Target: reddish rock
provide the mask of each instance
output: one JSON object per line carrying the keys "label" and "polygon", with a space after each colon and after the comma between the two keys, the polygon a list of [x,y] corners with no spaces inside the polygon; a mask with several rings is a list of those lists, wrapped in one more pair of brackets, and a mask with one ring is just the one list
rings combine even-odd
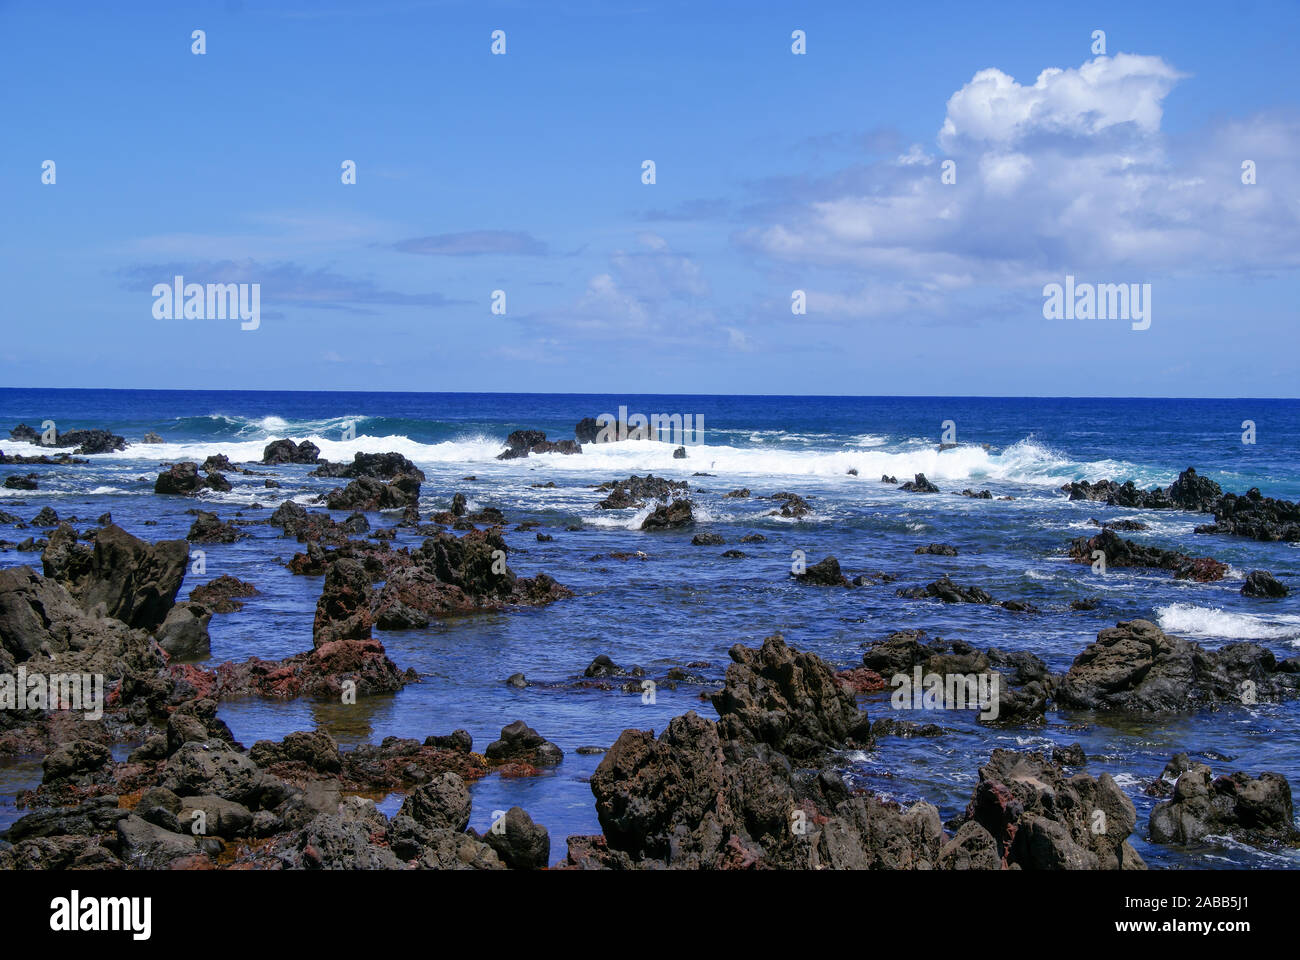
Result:
{"label": "reddish rock", "polygon": [[525,763],[506,763],[497,768],[499,775],[504,778],[519,778],[537,776],[542,772],[538,767]]}
{"label": "reddish rock", "polygon": [[361,564],[352,559],[340,559],[330,566],[316,610],[313,626],[313,639],[318,648],[339,640],[366,640],[370,638],[372,621],[370,610],[372,590],[370,580]]}
{"label": "reddish rock", "polygon": [[886,681],[879,673],[864,667],[860,667],[837,672],[836,678],[846,690],[854,694],[863,694],[877,691],[886,688]]}
{"label": "reddish rock", "polygon": [[330,641],[309,652],[295,655],[280,661],[265,661],[255,657],[241,663],[224,662],[212,671],[216,682],[211,691],[216,698],[257,695],[275,699],[289,699],[302,695],[336,698],[341,695],[344,681],[351,680],[356,684],[356,696],[368,696],[394,692],[406,684],[419,679],[413,670],[401,671],[386,655],[383,645],[374,639]]}

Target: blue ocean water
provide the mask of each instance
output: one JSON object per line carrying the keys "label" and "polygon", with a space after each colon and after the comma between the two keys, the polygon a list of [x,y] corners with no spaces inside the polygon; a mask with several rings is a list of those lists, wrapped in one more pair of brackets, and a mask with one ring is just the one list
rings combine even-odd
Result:
{"label": "blue ocean water", "polygon": [[[220,713],[243,744],[321,725],[346,746],[391,735],[418,737],[466,728],[480,750],[513,719],[523,719],[567,752],[562,765],[537,779],[486,778],[473,785],[475,828],[486,829],[494,810],[520,804],[552,832],[552,860],[562,859],[566,835],[599,831],[587,778],[600,760],[575,748],[609,745],[625,727],[660,730],[672,716],[692,709],[713,715],[701,694],[720,681],[733,643],[756,644],[773,631],[843,667],[859,663],[864,646],[898,629],[917,628],[984,647],[1031,650],[1062,671],[1102,628],[1139,616],[1208,646],[1249,638],[1291,657],[1300,645],[1300,599],[1252,600],[1239,595],[1244,573],[1261,568],[1300,586],[1300,546],[1193,534],[1205,516],[1171,511],[1136,511],[1068,501],[1058,488],[1069,480],[1107,478],[1164,486],[1189,465],[1231,490],[1300,499],[1300,401],[1016,398],[893,398],[44,390],[0,390],[0,428],[53,420],[60,430],[104,426],[132,442],[126,451],[92,457],[85,466],[2,466],[0,473],[39,473],[38,491],[0,490],[0,508],[27,519],[46,504],[87,528],[105,511],[130,532],[153,540],[186,535],[194,501],[152,494],[160,463],[224,453],[235,461],[255,461],[271,438],[310,439],[330,460],[350,460],[354,452],[400,451],[425,470],[421,512],[443,509],[460,490],[475,508],[495,505],[507,515],[511,567],[523,576],[546,571],[577,594],[549,607],[442,620],[425,629],[377,633],[395,662],[423,673],[421,684],[350,707],[307,700],[224,702]],[[1275,770],[1300,784],[1300,705],[1226,705],[1216,712],[1144,719],[1051,711],[1046,727],[986,729],[961,712],[914,717],[950,729],[943,738],[882,738],[875,750],[843,757],[844,774],[886,796],[936,803],[945,819],[962,809],[992,748],[1082,743],[1093,773],[1110,772],[1140,811],[1134,843],[1152,866],[1299,866],[1295,852],[1250,850],[1227,842],[1196,849],[1161,847],[1143,839],[1152,802],[1141,790],[1176,751],[1188,751],[1220,772]],[[261,590],[241,611],[212,619],[212,661],[281,657],[308,649],[320,578],[294,577],[282,565],[299,547],[272,527],[252,526],[247,541],[207,547],[207,577],[188,579],[180,594],[223,573],[251,581]],[[702,417],[703,435],[675,460],[673,442],[637,441],[585,446],[583,454],[496,461],[509,431],[528,427],[568,439],[579,418],[627,412]],[[1103,577],[1065,558],[1070,539],[1098,532],[1089,520],[1139,518],[1150,527],[1127,538],[1229,562],[1229,578],[1210,585],[1176,581],[1159,571],[1112,570]],[[647,472],[692,483],[697,530],[650,534],[637,529],[645,511],[598,511],[595,484]],[[573,680],[600,653],[658,674],[670,666],[707,661],[707,684],[659,690],[653,705],[634,694],[559,686],[509,687],[503,680],[518,671],[537,681]],[[267,491],[260,476],[229,475],[232,492],[204,494],[201,505],[226,517],[265,518],[283,496],[307,503],[339,482],[307,477],[311,466],[268,467],[284,487]],[[945,573],[1001,598],[1031,601],[1040,613],[900,599],[895,588],[925,584]],[[805,550],[809,563],[834,554],[849,575],[884,569],[899,582],[845,591],[802,587],[788,577],[794,550]],[[40,779],[39,757],[0,761],[0,825],[14,818],[12,794]],[[799,521],[768,516],[776,491],[799,492],[816,509]],[[882,473],[907,480],[920,471],[941,487],[941,495],[912,495],[880,482]],[[953,543],[959,557],[915,555],[916,545]],[[0,551],[0,565],[39,564],[39,555]],[[720,533],[727,547],[692,547],[691,533]],[[873,719],[890,711],[887,694],[863,702]],[[968,487],[1014,500],[977,500],[951,495]],[[946,421],[951,421],[958,447],[938,451]],[[537,520],[550,543],[513,528]],[[37,453],[30,445],[0,439],[5,453]],[[1071,601],[1099,597],[1094,611],[1071,611]],[[609,560],[610,551],[639,551],[646,559]],[[0,526],[0,539],[20,540],[29,533]],[[1255,444],[1241,442],[1245,421],[1255,424]],[[418,545],[418,537],[402,530],[394,545]],[[739,486],[752,489],[752,498],[724,498]],[[766,542],[738,543],[756,531]],[[149,430],[166,442],[143,444]]]}

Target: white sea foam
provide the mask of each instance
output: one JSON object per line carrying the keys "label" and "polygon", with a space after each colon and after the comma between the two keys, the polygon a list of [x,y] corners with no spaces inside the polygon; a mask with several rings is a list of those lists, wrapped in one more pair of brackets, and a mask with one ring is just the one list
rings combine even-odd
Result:
{"label": "white sea foam", "polygon": [[838,449],[825,449],[830,435],[783,435],[765,430],[758,445],[700,444],[689,446],[687,460],[674,459],[675,444],[644,439],[584,446],[582,455],[542,454],[515,461],[496,461],[497,455],[505,449],[504,437],[472,432],[437,443],[421,442],[400,434],[380,436],[362,434],[351,440],[337,439],[345,425],[365,418],[347,417],[292,422],[274,415],[251,420],[213,414],[210,419],[231,424],[240,440],[193,440],[155,444],[133,443],[125,450],[91,456],[96,461],[201,461],[211,454],[223,454],[236,462],[259,461],[269,439],[283,437],[313,442],[326,460],[349,461],[355,453],[398,452],[420,465],[457,464],[483,469],[492,466],[507,474],[532,469],[613,476],[627,473],[701,471],[740,478],[836,479],[847,484],[877,481],[884,474],[907,481],[917,472],[946,488],[1002,483],[1053,488],[1080,476],[1130,478],[1147,482],[1133,466],[1118,461],[1077,462],[1030,437],[994,453],[972,443],[940,452],[933,441],[916,438],[895,443],[873,433],[851,437]]}
{"label": "white sea foam", "polygon": [[1042,571],[1030,568],[1023,571],[1023,575],[1032,580],[1046,582],[1068,579],[1058,572],[1050,571]]}
{"label": "white sea foam", "polygon": [[[483,435],[474,435],[432,444],[422,443],[401,435],[379,436],[358,435],[355,439],[345,441],[312,434],[283,432],[297,443],[306,439],[320,448],[320,457],[334,461],[350,462],[356,452],[371,453],[398,452],[417,463],[491,463],[505,447],[503,440]],[[173,462],[186,460],[201,461],[211,454],[223,454],[235,462],[260,461],[269,440],[260,438],[240,441],[192,441],[157,444],[133,444],[124,450],[101,455],[95,459]]]}
{"label": "white sea foam", "polygon": [[653,511],[654,507],[649,505],[634,512],[623,510],[598,511],[594,514],[589,514],[582,517],[584,525],[596,528],[638,530],[646,517]]}
{"label": "white sea foam", "polygon": [[1219,608],[1205,607],[1184,603],[1176,603],[1155,608],[1160,627],[1170,633],[1182,636],[1234,640],[1294,640],[1300,637],[1300,616],[1282,614],[1270,616],[1229,612]]}

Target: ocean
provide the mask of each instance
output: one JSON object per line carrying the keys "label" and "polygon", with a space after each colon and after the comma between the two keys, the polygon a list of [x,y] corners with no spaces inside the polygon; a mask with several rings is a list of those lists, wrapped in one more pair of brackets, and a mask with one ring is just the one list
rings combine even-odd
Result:
{"label": "ocean", "polygon": [[[1132,480],[1140,487],[1169,484],[1188,465],[1235,493],[1258,486],[1265,495],[1300,500],[1300,400],[580,395],[2,389],[0,395],[0,450],[8,454],[46,452],[6,438],[13,425],[108,429],[130,441],[125,451],[89,456],[85,466],[0,466],[0,475],[38,473],[38,491],[0,489],[0,509],[27,519],[47,505],[85,530],[105,511],[123,528],[148,540],[185,537],[196,505],[229,518],[262,519],[286,496],[307,505],[341,481],[308,477],[307,465],[253,466],[265,476],[226,475],[234,489],[193,499],[153,494],[159,464],[223,454],[233,461],[257,461],[272,439],[311,440],[328,460],[350,460],[354,452],[402,452],[426,473],[420,513],[443,509],[461,491],[472,510],[493,505],[506,513],[510,568],[523,576],[546,572],[577,594],[548,606],[440,620],[423,629],[375,633],[399,667],[419,670],[423,682],[355,706],[309,701],[223,701],[219,713],[243,745],[302,729],[325,728],[343,745],[469,730],[479,751],[509,722],[520,718],[566,751],[563,763],[539,777],[504,778],[494,773],[472,785],[474,828],[485,831],[495,811],[519,804],[551,832],[553,861],[563,859],[565,836],[600,832],[588,779],[601,758],[576,748],[610,745],[625,728],[662,730],[669,718],[689,710],[715,715],[703,693],[720,683],[732,644],[756,645],[773,632],[843,668],[860,664],[864,647],[900,628],[1038,655],[1060,672],[1107,626],[1139,616],[1208,647],[1249,638],[1287,658],[1300,648],[1300,594],[1269,602],[1240,595],[1244,574],[1259,568],[1300,586],[1300,546],[1193,533],[1206,515],[1071,502],[1058,488],[1071,480]],[[1052,710],[1041,727],[984,727],[970,713],[947,711],[909,717],[943,725],[943,737],[881,737],[875,749],[841,756],[841,770],[853,783],[904,803],[928,799],[946,819],[961,811],[992,749],[1082,744],[1093,773],[1109,772],[1138,806],[1134,846],[1152,867],[1300,866],[1297,852],[1257,850],[1227,841],[1189,849],[1152,844],[1143,838],[1153,800],[1142,792],[1174,753],[1185,751],[1220,773],[1275,771],[1300,784],[1300,704],[1294,700],[1149,719]],[[188,576],[180,593],[225,573],[254,583],[260,592],[238,612],[213,617],[211,663],[257,656],[270,660],[309,649],[320,578],[291,575],[283,564],[301,547],[272,526],[250,526],[248,540],[206,547],[207,576]],[[511,430],[540,429],[552,440],[572,439],[576,422],[620,409],[703,418],[702,436],[677,460],[672,442],[637,440],[584,446],[583,453],[496,460]],[[1229,563],[1227,579],[1208,584],[1174,580],[1165,571],[1112,568],[1103,576],[1065,556],[1069,540],[1099,532],[1089,520],[1141,519],[1149,528],[1123,537]],[[653,533],[638,529],[648,510],[597,510],[596,484],[647,473],[690,482],[697,523],[694,531]],[[707,682],[659,689],[652,704],[637,694],[572,684],[599,653],[655,672],[692,663]],[[899,598],[894,589],[926,584],[946,573],[1002,599],[1029,601],[1039,612]],[[844,590],[810,588],[789,577],[795,550],[811,563],[833,554],[848,575],[885,570],[898,582]],[[13,796],[40,781],[40,757],[0,759],[0,829],[17,817]],[[815,508],[802,520],[770,516],[780,491],[797,492]],[[883,473],[907,481],[923,472],[942,494],[912,494],[880,481]],[[891,714],[887,692],[863,700],[872,719]],[[958,556],[916,555],[915,548],[934,541],[955,545]],[[0,565],[40,564],[39,555],[7,550]],[[691,535],[719,533],[726,546],[692,546]],[[420,536],[402,529],[393,545],[419,546]],[[536,684],[520,690],[504,681],[520,671]],[[513,527],[535,520],[548,543]],[[17,541],[33,532],[0,526],[0,538]],[[952,495],[966,489],[991,491],[989,501]],[[612,560],[614,551],[645,552],[645,559]],[[1095,610],[1071,610],[1072,601],[1093,597]],[[392,795],[379,805],[391,815],[402,799]],[[736,487],[752,490],[749,498],[723,497]],[[1256,442],[1242,442],[1248,420]]]}

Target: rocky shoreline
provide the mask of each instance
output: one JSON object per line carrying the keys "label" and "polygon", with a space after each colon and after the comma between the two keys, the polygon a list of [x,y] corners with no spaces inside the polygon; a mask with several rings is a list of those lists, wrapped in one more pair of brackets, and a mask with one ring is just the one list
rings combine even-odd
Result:
{"label": "rocky shoreline", "polygon": [[[838,750],[871,748],[874,728],[849,683],[816,655],[793,650],[776,634],[757,649],[733,646],[724,686],[711,697],[718,721],[691,712],[673,719],[662,733],[627,729],[605,754],[590,782],[603,834],[568,837],[565,869],[1145,869],[1128,839],[1138,825],[1134,806],[1106,772],[1094,778],[1078,747],[1052,754],[997,750],[983,767],[964,813],[943,823],[936,807],[923,801],[905,808],[844,784],[829,762]],[[345,752],[323,731],[305,731],[243,749],[215,715],[216,701],[163,669],[129,674],[99,734],[120,737],[135,723],[159,727],[123,762],[114,762],[102,741],[50,736],[42,783],[22,799],[33,810],[7,830],[0,856],[4,868],[341,869],[532,869],[547,866],[551,840],[545,828],[517,807],[483,835],[468,828],[470,801],[466,783],[494,771],[523,777],[561,761],[561,750],[518,720],[480,755],[465,731],[418,740],[397,738]],[[1263,845],[1297,845],[1289,783],[1277,774],[1214,776],[1181,754],[1147,788],[1171,798],[1153,811],[1149,828],[1156,842],[1188,842],[1212,832]],[[916,636],[893,636],[873,647],[863,660],[887,671],[918,662],[935,671],[996,662],[1023,682],[1011,698],[1101,688],[1110,691],[1135,675],[1132,662],[1105,665],[1090,647],[1063,678],[1048,676],[1027,658],[975,651]],[[1185,644],[1140,621],[1118,626],[1105,645]],[[1269,669],[1270,660],[1233,653],[1214,665],[1225,683]],[[407,794],[396,817],[386,817],[367,795],[396,791]],[[1128,694],[1168,687],[1167,678],[1139,669]],[[1275,689],[1275,696],[1296,695],[1295,662]],[[52,714],[45,723],[67,735],[71,723]],[[1139,708],[1187,707],[1146,697]]]}
{"label": "rocky shoreline", "polygon": [[[425,516],[419,508],[425,474],[399,453],[357,454],[351,464],[322,461],[315,445],[285,439],[269,443],[258,467],[311,464],[313,477],[340,480],[314,510],[287,498],[263,521],[197,509],[187,538],[150,542],[125,531],[106,514],[86,530],[47,506],[30,520],[0,514],[0,523],[43,533],[3,547],[40,553],[40,565],[0,569],[0,675],[102,674],[106,695],[101,717],[88,719],[71,710],[0,710],[0,756],[43,755],[41,783],[19,799],[27,813],[0,836],[0,869],[537,869],[551,863],[551,834],[522,808],[512,806],[483,834],[470,829],[470,783],[491,773],[532,777],[562,761],[561,749],[517,718],[480,754],[465,730],[342,749],[323,729],[242,746],[218,716],[218,704],[233,698],[316,698],[345,703],[394,693],[422,678],[392,660],[374,632],[424,627],[437,618],[512,611],[564,602],[576,594],[544,572],[522,577],[508,567],[507,516],[494,506],[472,510],[462,491]],[[1181,753],[1150,775],[1150,794],[1165,797],[1145,823],[1108,773],[1091,774],[1082,748],[991,752],[961,814],[942,822],[938,806],[921,800],[905,807],[847,782],[836,769],[845,752],[872,751],[883,736],[944,736],[943,728],[876,714],[897,676],[979,677],[992,682],[991,725],[1032,729],[1053,709],[1172,716],[1233,703],[1276,702],[1300,697],[1300,657],[1280,659],[1258,643],[1229,643],[1213,651],[1137,618],[1104,629],[1058,674],[1036,656],[899,630],[869,645],[860,664],[831,664],[773,634],[756,647],[734,645],[721,687],[706,694],[718,719],[685,711],[659,732],[626,728],[609,746],[589,782],[601,834],[569,836],[563,869],[1144,869],[1130,838],[1139,830],[1155,843],[1187,844],[1215,834],[1263,848],[1298,847],[1289,782],[1269,771],[1215,773]],[[210,652],[208,625],[258,597],[258,586],[224,574],[183,592],[193,545],[239,543],[251,524],[267,524],[301,547],[284,565],[295,576],[322,576],[309,649],[280,659],[198,665]],[[1300,540],[1300,507],[1250,491],[1230,495],[1189,468],[1170,487],[1147,490],[1107,480],[1067,484],[1067,497],[1114,506],[1214,514],[1196,533],[1279,541]],[[1063,547],[1069,560],[1164,570],[1196,584],[1222,580],[1227,564],[1122,539],[1118,520]],[[634,475],[594,486],[602,512],[648,510],[641,531],[691,530],[696,521],[689,482]],[[154,486],[156,496],[182,498],[231,488],[226,475],[262,473],[215,456],[165,465]],[[599,656],[573,684],[639,692],[645,685],[705,682],[680,667],[651,675]],[[985,605],[1033,616],[1035,605],[954,582],[946,574],[928,585],[898,588],[904,599]],[[797,588],[868,588],[898,579],[884,570],[849,576],[832,555],[790,574]],[[518,430],[500,458],[521,459],[532,453],[581,454],[581,443]],[[124,449],[125,441],[104,431],[70,431],[53,444],[87,454]],[[793,522],[817,515],[818,500],[776,491],[770,515]],[[1285,596],[1288,588],[1265,571],[1252,571],[1241,593],[1262,598]],[[935,494],[940,490],[920,473],[900,491]],[[952,544],[928,543],[916,555],[958,557]],[[388,817],[374,799],[403,794],[400,811]],[[390,545],[398,529],[424,538],[418,547]],[[693,546],[724,546],[718,534],[701,533]],[[134,745],[125,759],[113,759],[116,744]],[[759,499],[742,487],[725,498]],[[266,478],[268,492],[289,481]]]}

